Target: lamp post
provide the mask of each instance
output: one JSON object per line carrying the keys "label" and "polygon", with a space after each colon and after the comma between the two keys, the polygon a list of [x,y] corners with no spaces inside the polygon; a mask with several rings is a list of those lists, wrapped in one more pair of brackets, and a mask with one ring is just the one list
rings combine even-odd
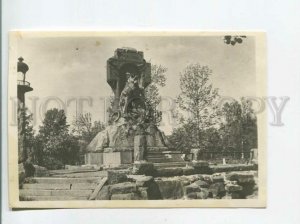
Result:
{"label": "lamp post", "polygon": [[30,83],[25,81],[26,75],[26,73],[29,69],[28,65],[23,62],[24,59],[22,57],[18,58],[17,69],[18,72],[22,72],[23,76],[23,80],[18,80],[17,87],[18,107],[18,109],[20,113],[18,113],[19,118],[18,127],[18,142],[19,140],[18,147],[18,163],[21,163],[26,161],[27,157],[26,143],[25,122],[25,117],[26,115],[24,109],[25,111],[25,93],[32,91],[33,89],[30,85]]}

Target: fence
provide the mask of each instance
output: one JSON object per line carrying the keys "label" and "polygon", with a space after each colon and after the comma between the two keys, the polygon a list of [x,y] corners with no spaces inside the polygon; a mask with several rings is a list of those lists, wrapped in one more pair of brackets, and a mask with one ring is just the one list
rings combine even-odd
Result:
{"label": "fence", "polygon": [[225,159],[226,163],[231,164],[241,163],[245,163],[249,161],[250,157],[250,151],[207,151],[202,151],[200,154],[200,158],[203,160],[208,161],[212,163],[223,163],[223,159]]}

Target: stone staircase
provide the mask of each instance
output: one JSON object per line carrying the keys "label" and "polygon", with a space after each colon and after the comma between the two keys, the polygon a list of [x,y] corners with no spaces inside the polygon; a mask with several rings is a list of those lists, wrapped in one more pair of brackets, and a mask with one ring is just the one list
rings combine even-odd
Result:
{"label": "stone staircase", "polygon": [[86,172],[76,173],[68,172],[52,173],[52,176],[48,177],[35,177],[30,179],[28,183],[24,183],[22,187],[19,191],[20,200],[31,201],[43,201],[70,200],[88,200],[93,193],[97,187],[106,176],[102,171],[92,172]]}
{"label": "stone staircase", "polygon": [[188,162],[182,161],[180,162],[171,162],[157,163],[153,163],[155,168],[167,168],[178,167],[176,168],[181,167],[186,167],[187,163]]}
{"label": "stone staircase", "polygon": [[184,161],[182,157],[182,153],[181,152],[173,151],[163,151],[159,152],[148,152],[147,156],[147,160],[148,162],[157,163],[165,163],[180,162],[184,162]]}

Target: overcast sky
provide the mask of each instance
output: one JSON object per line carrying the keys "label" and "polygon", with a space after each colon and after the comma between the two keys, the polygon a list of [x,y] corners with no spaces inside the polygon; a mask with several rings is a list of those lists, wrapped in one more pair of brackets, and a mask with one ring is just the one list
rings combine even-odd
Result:
{"label": "overcast sky", "polygon": [[[242,96],[255,96],[256,89],[255,80],[255,39],[250,37],[244,39],[243,43],[233,46],[224,44],[222,36],[208,37],[133,37],[104,37],[82,37],[32,38],[21,38],[17,45],[18,56],[22,56],[30,68],[27,74],[27,79],[35,90],[26,94],[27,105],[30,109],[30,102],[29,97],[39,97],[38,104],[38,110],[46,97],[53,96],[59,97],[63,102],[72,97],[93,97],[93,106],[84,106],[84,112],[91,112],[93,120],[103,120],[105,108],[100,98],[106,97],[112,94],[110,87],[106,81],[106,62],[109,57],[113,56],[114,50],[121,47],[132,47],[144,52],[145,59],[153,64],[160,64],[168,68],[166,75],[167,81],[165,87],[160,90],[162,96],[174,98],[179,94],[179,75],[189,63],[198,63],[209,66],[213,70],[212,82],[214,87],[219,89],[220,95],[238,98]],[[75,104],[71,103],[67,109],[69,123],[76,114]],[[165,131],[169,132],[171,127],[162,127]],[[40,125],[40,116],[36,116]],[[49,108],[55,105],[50,103]]]}

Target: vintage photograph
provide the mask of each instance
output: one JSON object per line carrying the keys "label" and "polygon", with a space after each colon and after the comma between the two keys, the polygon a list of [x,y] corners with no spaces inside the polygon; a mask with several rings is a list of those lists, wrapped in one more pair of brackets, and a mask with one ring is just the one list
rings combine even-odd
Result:
{"label": "vintage photograph", "polygon": [[266,114],[259,103],[266,94],[266,53],[264,33],[254,32],[39,32],[24,32],[14,31],[10,33],[9,52],[9,174],[10,206],[14,208],[31,208],[60,207],[64,208],[103,207],[266,207]]}

